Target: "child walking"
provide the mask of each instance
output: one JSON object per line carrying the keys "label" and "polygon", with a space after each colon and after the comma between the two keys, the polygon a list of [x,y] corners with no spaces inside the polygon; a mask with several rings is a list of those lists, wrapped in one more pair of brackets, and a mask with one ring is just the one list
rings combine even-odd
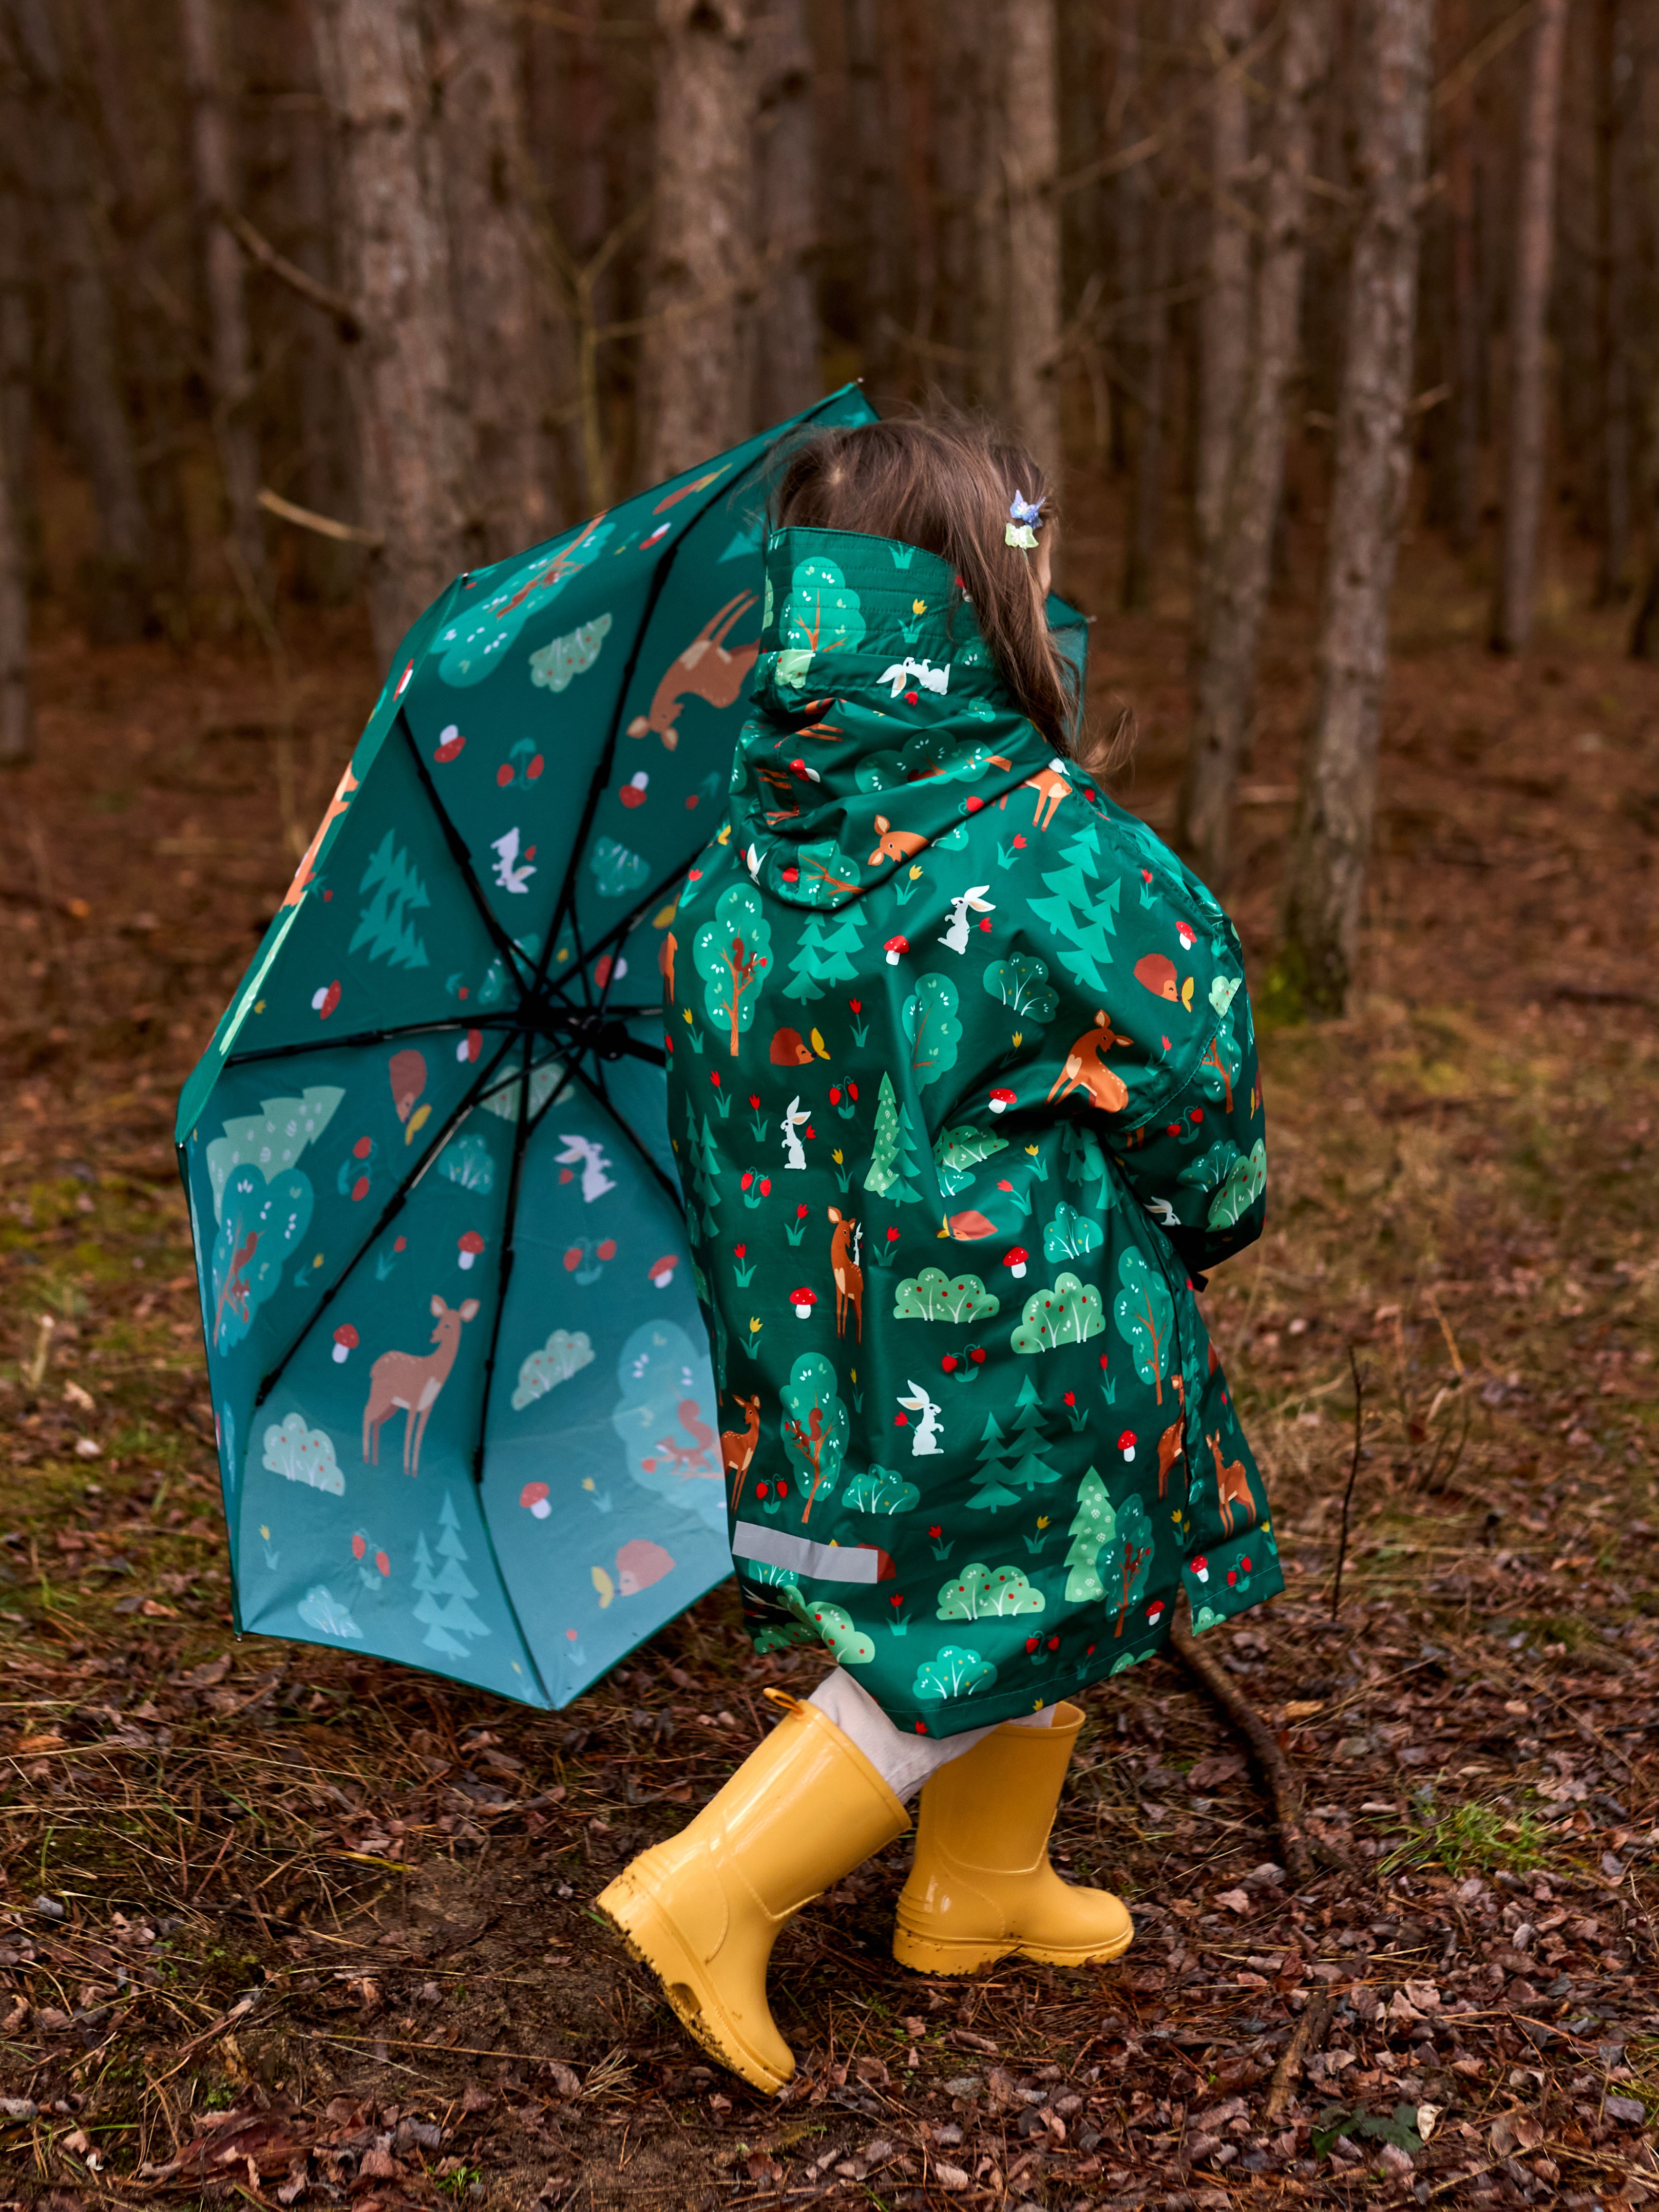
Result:
{"label": "child walking", "polygon": [[766,2002],[766,1966],[779,1929],[807,1902],[907,1830],[920,1792],[915,1863],[898,1903],[894,1956],[920,1972],[965,1974],[1009,1955],[1073,1966],[1116,1959],[1133,1933],[1120,1899],[1061,1881],[1046,1849],[1086,1688],[1161,1648],[1183,1581],[1199,1630],[1282,1587],[1261,1481],[1194,1297],[1194,1278],[1261,1233],[1267,1166],[1253,1033],[1237,933],[1206,888],[1075,760],[1079,688],[1045,618],[1050,499],[1031,457],[969,427],[904,421],[825,432],[793,456],[775,495],[759,659],[725,820],[680,893],[666,1009],[671,1119],[723,1408],[732,1555],[756,1650],[819,1643],[836,1664],[807,1703],[769,1690],[785,1717],[682,1834],[637,1857],[599,1899],[696,2039],[726,2068],[774,2092],[795,2069]]}

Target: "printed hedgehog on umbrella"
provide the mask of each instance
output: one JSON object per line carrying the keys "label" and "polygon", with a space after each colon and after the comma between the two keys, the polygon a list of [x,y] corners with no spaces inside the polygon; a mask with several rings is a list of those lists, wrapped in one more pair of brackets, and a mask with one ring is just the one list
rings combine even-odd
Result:
{"label": "printed hedgehog on umbrella", "polygon": [[624,1544],[616,1554],[616,1582],[603,1566],[593,1565],[590,1574],[601,1610],[607,1608],[616,1597],[633,1597],[664,1578],[674,1570],[676,1561],[663,1547],[648,1539],[639,1538]]}

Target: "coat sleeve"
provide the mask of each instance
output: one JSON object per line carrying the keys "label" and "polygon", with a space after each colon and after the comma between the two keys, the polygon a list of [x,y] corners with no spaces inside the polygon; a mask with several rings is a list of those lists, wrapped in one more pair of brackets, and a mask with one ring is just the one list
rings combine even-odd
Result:
{"label": "coat sleeve", "polygon": [[[1201,1273],[1259,1237],[1265,1218],[1266,1146],[1255,1036],[1239,942],[1232,925],[1203,886],[1160,848],[1161,867],[1141,896],[1123,901],[1114,942],[1115,958],[1095,992],[1065,989],[1056,1030],[1063,1040],[1092,1017],[1095,1028],[1076,1036],[1054,1090],[1073,1114],[1087,1100],[1087,1123],[1115,1160],[1133,1198],[1162,1227],[1188,1273]],[[1064,950],[1050,953],[1064,969]]]}
{"label": "coat sleeve", "polygon": [[1135,1128],[1109,1122],[1106,1141],[1136,1200],[1158,1220],[1189,1273],[1200,1274],[1255,1242],[1265,1224],[1267,1175],[1265,1126],[1253,1024],[1241,970],[1231,1003],[1206,1024],[1207,1034],[1188,1081]]}

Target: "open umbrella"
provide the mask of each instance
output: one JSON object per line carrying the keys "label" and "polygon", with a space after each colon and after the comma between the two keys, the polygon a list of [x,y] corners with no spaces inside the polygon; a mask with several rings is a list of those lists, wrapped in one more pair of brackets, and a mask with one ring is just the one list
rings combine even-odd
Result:
{"label": "open umbrella", "polygon": [[796,425],[870,420],[868,404],[850,386],[797,418],[517,559],[462,576],[414,626],[278,914],[180,1100],[176,1138],[191,1207],[240,1628],[379,1654],[542,1705],[563,1704],[727,1573],[724,1464],[753,1437],[721,1437],[665,1123],[659,1004],[678,886],[717,823],[757,646],[767,454]]}

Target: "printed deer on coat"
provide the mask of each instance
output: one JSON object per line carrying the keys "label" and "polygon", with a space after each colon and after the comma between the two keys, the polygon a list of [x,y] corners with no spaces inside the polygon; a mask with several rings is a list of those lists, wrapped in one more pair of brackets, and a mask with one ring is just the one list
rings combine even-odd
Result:
{"label": "printed deer on coat", "polygon": [[1132,1040],[1114,1031],[1105,1011],[1097,1010],[1095,1028],[1077,1040],[1069,1051],[1061,1073],[1048,1093],[1051,1103],[1079,1090],[1085,1091],[1093,1105],[1106,1112],[1121,1112],[1127,1103],[1128,1091],[1120,1075],[1105,1065],[1102,1055],[1114,1044],[1127,1044]]}
{"label": "printed deer on coat", "polygon": [[1219,1511],[1224,1532],[1230,1535],[1237,1532],[1238,1507],[1243,1508],[1243,1526],[1247,1528],[1255,1524],[1255,1510],[1243,1462],[1223,1462],[1218,1431],[1206,1437],[1215,1463]]}
{"label": "printed deer on coat", "polygon": [[836,1317],[838,1339],[843,1337],[847,1315],[850,1310],[855,1322],[855,1341],[861,1342],[864,1276],[860,1262],[863,1225],[832,1206],[827,1209],[829,1220],[834,1224],[830,1247],[830,1263],[836,1291]]}

